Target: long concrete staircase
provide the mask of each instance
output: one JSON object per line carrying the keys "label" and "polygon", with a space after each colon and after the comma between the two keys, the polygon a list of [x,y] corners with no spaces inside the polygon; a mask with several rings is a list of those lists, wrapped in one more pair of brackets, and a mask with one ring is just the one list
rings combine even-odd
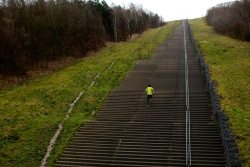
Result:
{"label": "long concrete staircase", "polygon": [[[150,167],[186,166],[186,103],[185,86],[184,31],[183,25],[179,25],[173,33],[170,38],[159,46],[156,51],[151,60],[139,61],[131,72],[129,72],[119,89],[114,91],[106,100],[101,110],[96,116],[94,120],[83,125],[76,133],[69,144],[55,164],[55,166],[62,167],[70,167],[91,166]],[[225,167],[225,161],[224,152],[219,134],[218,128],[212,118],[209,99],[206,86],[204,81],[189,38],[186,30],[186,35],[189,75],[190,116],[191,166],[203,167]],[[145,93],[145,88],[150,82],[155,90],[152,102],[148,108]]]}

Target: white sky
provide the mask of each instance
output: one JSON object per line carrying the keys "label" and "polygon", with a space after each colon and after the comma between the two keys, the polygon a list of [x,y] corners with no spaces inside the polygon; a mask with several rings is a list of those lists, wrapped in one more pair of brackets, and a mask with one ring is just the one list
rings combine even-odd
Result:
{"label": "white sky", "polygon": [[135,4],[138,4],[143,6],[143,8],[158,14],[159,15],[163,17],[165,21],[184,19],[188,18],[189,19],[205,16],[207,9],[221,3],[228,2],[234,0],[105,0],[110,6],[113,2],[116,5],[126,6],[127,5],[131,2]]}

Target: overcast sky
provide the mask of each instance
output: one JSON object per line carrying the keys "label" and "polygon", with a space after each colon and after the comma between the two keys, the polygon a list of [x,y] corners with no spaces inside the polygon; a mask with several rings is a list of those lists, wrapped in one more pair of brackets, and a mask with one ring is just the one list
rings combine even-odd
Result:
{"label": "overcast sky", "polygon": [[232,1],[233,0],[104,0],[110,5],[113,3],[117,5],[125,6],[132,2],[136,4],[142,5],[144,9],[146,9],[158,14],[163,17],[165,21],[169,21],[173,20],[182,19],[188,18],[188,19],[201,17],[205,16],[207,9],[221,3]]}

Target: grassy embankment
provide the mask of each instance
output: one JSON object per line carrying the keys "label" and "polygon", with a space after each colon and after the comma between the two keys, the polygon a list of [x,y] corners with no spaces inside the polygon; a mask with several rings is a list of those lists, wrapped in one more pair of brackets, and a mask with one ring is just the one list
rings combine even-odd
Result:
{"label": "grassy embankment", "polygon": [[[97,80],[95,85],[85,92],[83,96],[76,105],[71,114],[69,119],[64,122],[64,128],[59,138],[49,162],[48,166],[53,166],[52,164],[64,148],[76,129],[83,123],[92,118],[92,113],[98,111],[104,99],[110,91],[117,87],[124,77],[126,73],[132,66],[136,60],[149,58],[158,44],[165,40],[172,30],[177,24],[177,22],[172,22],[161,28],[148,30],[138,38],[128,42],[122,42],[110,45],[97,53],[89,57],[83,59],[71,66],[53,73],[28,82],[22,85],[5,90],[0,90],[0,166],[7,167],[13,166],[24,167],[39,166],[40,162],[44,155],[50,139],[53,135],[59,124],[64,118],[69,108],[69,104],[76,98],[81,91],[86,89],[97,74],[101,72],[100,76]],[[116,61],[111,70],[104,72],[107,68],[115,59]]]}
{"label": "grassy embankment", "polygon": [[205,23],[203,19],[196,19],[190,21],[193,33],[198,42],[203,54],[205,55],[206,60],[209,65],[211,74],[213,79],[216,80],[218,88],[218,92],[221,97],[221,102],[223,109],[226,113],[228,115],[231,126],[233,132],[236,137],[240,150],[241,155],[244,162],[245,166],[250,166],[250,98],[250,43],[237,40],[215,33],[212,29],[212,27],[208,27]]}

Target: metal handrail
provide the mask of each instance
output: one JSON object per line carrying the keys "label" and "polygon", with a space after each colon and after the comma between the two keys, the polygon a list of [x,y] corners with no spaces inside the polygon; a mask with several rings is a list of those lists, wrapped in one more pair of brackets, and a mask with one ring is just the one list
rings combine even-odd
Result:
{"label": "metal handrail", "polygon": [[184,20],[183,19],[183,24],[184,38],[184,42],[185,58],[185,80],[186,104],[186,166],[191,166],[191,147],[190,130],[190,115],[189,98],[189,88],[188,71],[188,61],[187,57],[186,40],[186,33],[185,24],[186,24]]}

